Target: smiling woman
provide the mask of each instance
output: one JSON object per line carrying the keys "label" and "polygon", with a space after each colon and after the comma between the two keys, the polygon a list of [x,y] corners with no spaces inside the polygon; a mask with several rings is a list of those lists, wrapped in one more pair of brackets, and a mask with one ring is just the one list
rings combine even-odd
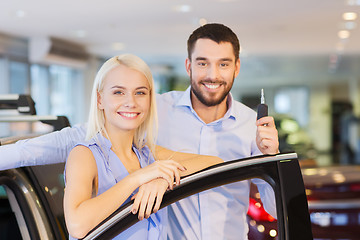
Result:
{"label": "smiling woman", "polygon": [[[100,70],[95,82],[92,94],[93,99],[97,98],[97,102],[92,101],[93,105],[97,104],[97,108],[91,105],[91,118],[100,125],[89,125],[89,129],[86,139],[88,140],[95,136],[93,135],[101,130],[109,137],[109,133],[106,129],[110,130],[114,127],[122,128],[133,131],[135,145],[140,149],[143,145],[145,139],[149,148],[154,149],[155,133],[157,130],[155,95],[151,72],[143,61],[143,67],[135,61],[141,61],[133,56],[132,58],[128,57],[123,59],[110,59],[104,66],[109,65],[107,70],[105,67]],[[145,137],[145,130],[148,132]],[[103,116],[103,120],[99,118]]]}
{"label": "smiling woman", "polygon": [[[114,57],[105,62],[96,76],[93,88],[86,140],[77,144],[70,153],[67,160],[65,172],[66,184],[64,199],[64,208],[66,224],[71,238],[82,238],[92,229],[130,199],[135,199],[132,209],[133,214],[138,214],[139,220],[147,219],[136,224],[116,237],[123,239],[166,239],[166,226],[167,213],[166,209],[158,210],[164,193],[168,188],[172,189],[174,184],[179,184],[180,177],[217,163],[222,162],[220,158],[193,154],[177,153],[155,145],[157,126],[157,121],[154,86],[153,79],[149,68],[144,61],[133,55],[126,54]],[[102,209],[97,211],[92,209]]]}

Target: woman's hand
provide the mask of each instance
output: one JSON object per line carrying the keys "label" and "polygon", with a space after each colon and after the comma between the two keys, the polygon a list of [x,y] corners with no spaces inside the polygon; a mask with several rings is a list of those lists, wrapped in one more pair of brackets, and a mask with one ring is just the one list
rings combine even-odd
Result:
{"label": "woman's hand", "polygon": [[180,184],[180,178],[179,169],[180,171],[184,171],[187,169],[177,162],[172,160],[162,160],[160,161],[156,161],[153,163],[149,165],[134,172],[137,176],[139,180],[139,185],[142,185],[154,179],[161,178],[162,178],[167,181],[168,185],[170,189],[173,189],[174,179],[175,179],[176,184]]}
{"label": "woman's hand", "polygon": [[138,219],[141,220],[149,217],[152,212],[155,213],[159,210],[162,199],[165,192],[168,188],[168,182],[164,179],[156,179],[151,181],[140,186],[138,193],[130,199],[135,199],[134,203],[132,207],[131,212],[134,214],[138,213]]}

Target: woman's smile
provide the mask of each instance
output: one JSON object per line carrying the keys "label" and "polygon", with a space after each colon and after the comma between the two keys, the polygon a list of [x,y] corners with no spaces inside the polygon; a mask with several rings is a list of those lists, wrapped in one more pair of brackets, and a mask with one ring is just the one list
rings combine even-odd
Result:
{"label": "woman's smile", "polygon": [[135,119],[141,114],[138,112],[125,112],[122,111],[118,112],[118,114],[125,118],[131,120],[131,119]]}

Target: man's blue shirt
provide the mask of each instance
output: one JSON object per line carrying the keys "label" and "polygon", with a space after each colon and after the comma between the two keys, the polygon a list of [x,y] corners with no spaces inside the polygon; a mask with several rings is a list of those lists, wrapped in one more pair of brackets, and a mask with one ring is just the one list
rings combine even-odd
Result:
{"label": "man's blue shirt", "polygon": [[[192,107],[189,88],[184,92],[173,91],[157,96],[159,123],[158,145],[177,151],[217,156],[226,161],[262,154],[256,144],[256,113],[238,101],[234,101],[230,94],[227,102],[228,110],[223,118],[207,124],[201,120]],[[250,181],[243,181],[211,189],[189,197],[171,205],[169,209],[169,239],[247,239],[248,227],[246,217],[249,201],[249,193]],[[252,180],[257,184],[262,198],[271,214],[275,216],[275,200],[273,192],[270,186],[260,179]]]}

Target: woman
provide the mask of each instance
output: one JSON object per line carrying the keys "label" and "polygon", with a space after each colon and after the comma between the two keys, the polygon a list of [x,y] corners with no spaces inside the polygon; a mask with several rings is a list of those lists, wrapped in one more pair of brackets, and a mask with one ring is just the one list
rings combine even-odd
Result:
{"label": "woman", "polygon": [[[66,186],[64,198],[64,207],[66,224],[70,235],[75,238],[81,238],[123,204],[131,198],[135,199],[132,209],[133,214],[138,214],[139,219],[149,218],[143,221],[142,220],[116,237],[120,239],[166,239],[167,215],[166,208],[158,211],[162,197],[167,188],[172,189],[174,182],[179,185],[180,177],[217,163],[222,162],[220,158],[199,155],[174,152],[156,145],[157,120],[154,85],[152,76],[149,67],[138,57],[128,54],[114,57],[105,62],[96,76],[93,88],[91,102],[86,141],[77,145],[70,153],[66,165]],[[155,214],[150,216],[152,207]],[[138,193],[133,195],[137,189]]]}

